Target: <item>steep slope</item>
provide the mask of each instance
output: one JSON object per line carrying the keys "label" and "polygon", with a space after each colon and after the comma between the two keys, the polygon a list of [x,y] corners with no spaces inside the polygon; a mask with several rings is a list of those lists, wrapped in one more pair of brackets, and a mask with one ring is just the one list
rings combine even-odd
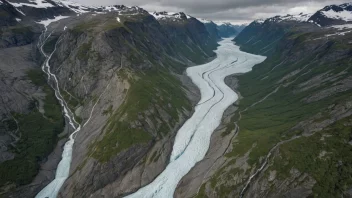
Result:
{"label": "steep slope", "polygon": [[[76,98],[93,98],[99,97],[94,115],[90,121],[95,127],[87,126],[80,131],[76,138],[71,169],[72,174],[65,184],[59,196],[66,197],[76,197],[97,196],[101,194],[111,197],[130,193],[152,181],[167,165],[175,133],[187,117],[191,115],[192,108],[190,99],[186,97],[190,90],[183,87],[178,77],[188,64],[204,62],[213,54],[209,44],[216,43],[209,36],[203,24],[193,19],[188,19],[183,15],[176,21],[158,21],[146,12],[142,11],[131,15],[120,15],[116,13],[86,17],[84,22],[72,27],[68,26],[68,31],[59,38],[63,39],[58,46],[58,52],[52,59],[53,68],[60,68],[57,74],[67,84],[62,86]],[[61,53],[68,49],[78,49],[69,54]],[[80,113],[84,121],[89,111]],[[83,50],[90,53],[81,55]],[[81,74],[76,77],[70,73]],[[88,109],[83,104],[83,109]]]}
{"label": "steep slope", "polygon": [[[349,154],[352,148],[351,143],[351,119],[352,112],[350,107],[351,93],[351,29],[339,27],[331,28],[321,28],[313,23],[303,22],[295,20],[280,20],[284,17],[275,17],[264,21],[256,21],[251,24],[239,35],[235,38],[235,42],[245,51],[267,55],[268,59],[255,67],[250,73],[233,77],[228,79],[229,85],[238,89],[243,99],[233,108],[238,108],[237,112],[232,115],[230,110],[224,119],[223,124],[213,135],[213,142],[207,155],[179,184],[175,197],[238,197],[308,197],[312,196],[327,197],[351,196],[352,181],[347,175],[351,174],[351,158]],[[230,144],[219,146],[218,142]]]}
{"label": "steep slope", "polygon": [[[67,119],[63,118],[60,106],[50,85],[56,86],[52,77],[47,85],[45,75],[40,70],[42,59],[36,45],[45,39],[44,52],[49,55],[53,52],[47,68],[57,77],[60,93],[82,129],[75,137],[76,143],[73,149],[73,158],[70,177],[59,196],[85,196],[104,193],[109,196],[129,193],[150,182],[161,172],[168,162],[175,133],[192,111],[192,104],[198,100],[197,91],[182,73],[187,66],[206,62],[214,56],[213,50],[217,47],[216,40],[211,37],[202,23],[181,13],[179,21],[165,21],[157,20],[143,9],[136,7],[114,6],[91,8],[66,2],[47,1],[10,1],[2,1],[0,8],[4,11],[3,29],[8,37],[2,36],[3,48],[0,55],[13,57],[12,61],[4,62],[1,66],[2,83],[0,87],[2,95],[1,139],[6,141],[1,146],[0,170],[1,174],[1,196],[10,197],[33,197],[47,184],[52,180],[62,151],[62,145],[72,130]],[[71,16],[51,24],[42,36],[43,25],[59,19],[59,15]],[[16,31],[23,27],[27,31]],[[8,101],[14,101],[10,106]],[[52,152],[57,143],[56,150]]]}
{"label": "steep slope", "polygon": [[230,23],[225,23],[219,22],[221,23],[217,23],[217,28],[220,36],[222,37],[229,38],[227,37],[232,37],[236,35],[240,32],[238,28],[234,25],[233,25]]}
{"label": "steep slope", "polygon": [[217,27],[218,29],[218,27],[214,22],[209,20],[198,18],[198,20],[202,23],[203,23],[211,37],[216,40],[222,39],[221,38],[219,34]]}
{"label": "steep slope", "polygon": [[226,22],[215,22],[208,20],[199,18],[198,20],[205,25],[209,33],[215,38],[222,38],[220,37],[226,38],[233,37],[240,33],[246,26],[247,25],[234,25],[230,23]]}
{"label": "steep slope", "polygon": [[[34,44],[41,32],[40,26],[32,22],[25,22],[24,16],[14,7],[6,1],[0,1],[1,19],[1,23],[0,54],[1,58],[0,71],[1,80],[0,87],[1,96],[0,109],[0,140],[1,144],[0,155],[0,194],[8,192],[33,181],[38,184],[32,186],[33,189],[40,190],[42,181],[47,181],[47,177],[57,164],[61,149],[60,147],[64,141],[58,141],[63,137],[59,135],[64,131],[64,119],[62,116],[60,106],[51,88],[46,82],[46,80],[39,67],[41,59],[36,52],[36,47]],[[51,163],[46,163],[49,157]],[[42,171],[44,167],[47,171]]]}

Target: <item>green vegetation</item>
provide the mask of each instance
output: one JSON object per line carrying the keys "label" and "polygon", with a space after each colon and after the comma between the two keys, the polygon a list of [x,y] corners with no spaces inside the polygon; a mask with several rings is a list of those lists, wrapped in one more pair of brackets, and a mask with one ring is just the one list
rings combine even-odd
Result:
{"label": "green vegetation", "polygon": [[53,90],[47,85],[43,73],[39,70],[30,70],[28,73],[28,77],[36,86],[41,86],[46,94],[44,108],[45,112],[44,116],[39,112],[35,105],[28,108],[31,110],[28,114],[14,114],[15,117],[19,124],[19,128],[20,140],[15,144],[16,146],[12,150],[15,154],[15,158],[12,160],[6,161],[0,164],[0,186],[9,184],[24,185],[30,183],[40,169],[39,163],[45,159],[51,152],[54,148],[58,140],[57,135],[63,131],[64,123],[60,106],[54,95]]}
{"label": "green vegetation", "polygon": [[[314,134],[313,136],[300,138],[283,145],[280,148],[281,158],[278,157],[274,159],[274,165],[270,168],[278,171],[278,176],[285,177],[289,176],[289,170],[296,168],[302,173],[307,173],[313,177],[317,182],[314,187],[313,190],[314,197],[342,197],[343,193],[352,186],[352,155],[350,155],[352,147],[348,142],[350,141],[352,133],[352,127],[345,125],[351,122],[351,116],[334,124],[328,129],[322,132]],[[321,154],[325,152],[325,156]]]}
{"label": "green vegetation", "polygon": [[[228,175],[234,175],[241,172],[235,169],[231,170],[226,169],[240,157],[249,152],[248,164],[252,167],[259,167],[260,162],[277,143],[302,134],[303,129],[293,129],[299,122],[309,120],[320,112],[322,117],[313,121],[319,122],[331,117],[328,107],[334,104],[343,104],[350,99],[350,90],[343,89],[315,100],[306,100],[318,93],[324,94],[324,90],[344,83],[335,83],[352,75],[349,59],[345,56],[325,58],[337,50],[344,50],[347,54],[346,42],[336,41],[327,44],[311,40],[312,34],[290,33],[282,42],[293,44],[289,55],[285,54],[285,50],[272,50],[272,54],[262,63],[254,67],[253,71],[238,77],[239,81],[239,91],[244,98],[240,102],[239,107],[242,117],[238,122],[240,130],[232,149],[226,156],[231,162],[224,168],[218,171],[210,180],[212,188],[219,193],[231,192],[237,187],[217,182]],[[351,150],[349,143],[351,135],[351,127],[346,126],[346,120],[335,123],[322,133],[318,133],[310,137],[302,137],[280,146],[280,153],[283,158],[275,157],[274,164],[269,170],[277,170],[279,179],[290,177],[290,171],[293,167],[312,176],[317,182],[313,189],[315,197],[341,197],[343,192],[352,186],[350,175],[352,170],[351,161],[352,157],[348,154]],[[330,81],[323,77],[316,85],[304,90],[300,85],[326,72],[330,76],[338,74],[341,75]],[[255,46],[241,46],[241,48],[249,51],[254,50]],[[323,151],[327,151],[326,157],[321,158],[317,157]],[[332,136],[320,141],[323,134]],[[229,128],[234,128],[233,124],[229,124]],[[260,100],[261,102],[253,106],[252,105]],[[225,131],[224,135],[229,134]],[[299,56],[298,60],[294,58]]]}
{"label": "green vegetation", "polygon": [[[184,107],[190,111],[191,107],[183,91],[181,83],[172,75],[160,68],[161,69],[152,69],[148,70],[143,73],[140,72],[136,73],[129,70],[120,70],[118,75],[127,78],[131,86],[128,90],[123,104],[111,115],[104,129],[106,133],[102,140],[96,142],[91,145],[90,150],[92,156],[104,162],[108,160],[113,156],[126,149],[134,145],[147,143],[155,138],[144,129],[137,127],[131,127],[132,122],[139,121],[138,117],[144,116],[145,111],[152,109],[154,110],[154,114],[146,116],[152,119],[153,123],[157,124],[156,118],[162,120],[157,108],[162,108],[171,116],[170,123],[171,126],[175,124],[179,119],[178,112],[182,112]],[[159,137],[171,130],[164,122],[157,132]],[[107,110],[106,113],[111,111]]]}
{"label": "green vegetation", "polygon": [[104,30],[108,31],[114,29],[122,27],[126,27],[123,25],[123,23],[118,22],[115,18],[114,20],[110,20],[105,23],[104,26]]}
{"label": "green vegetation", "polygon": [[113,112],[113,105],[110,105],[107,109],[103,111],[103,115],[111,115]]}
{"label": "green vegetation", "polygon": [[201,185],[203,186],[200,187],[198,194],[193,198],[208,198],[208,197],[205,193],[205,189],[206,185],[205,187],[206,184],[205,183]]}
{"label": "green vegetation", "polygon": [[97,27],[95,26],[99,25],[100,21],[98,20],[89,20],[91,21],[81,23],[77,25],[72,29],[69,30],[74,33],[79,35],[85,32],[93,31],[92,30],[92,28]]}
{"label": "green vegetation", "polygon": [[50,38],[49,41],[47,41],[43,47],[44,52],[47,54],[49,54],[53,52],[55,48],[55,46],[59,38],[60,37],[53,37],[55,38]]}
{"label": "green vegetation", "polygon": [[87,43],[85,43],[80,46],[77,53],[77,58],[80,60],[88,60],[89,56],[89,54],[92,44],[92,40],[91,40]]}

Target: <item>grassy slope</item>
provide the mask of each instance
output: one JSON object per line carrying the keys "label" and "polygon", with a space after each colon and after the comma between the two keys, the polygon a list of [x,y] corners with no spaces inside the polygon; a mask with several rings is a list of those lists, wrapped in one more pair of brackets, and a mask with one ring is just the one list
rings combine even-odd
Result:
{"label": "grassy slope", "polygon": [[[348,68],[349,62],[348,57],[339,57],[335,60],[314,62],[314,57],[322,58],[326,55],[345,48],[349,45],[336,40],[330,47],[312,52],[306,52],[299,61],[284,64],[272,71],[273,67],[283,61],[286,57],[281,57],[281,52],[274,53],[263,63],[255,67],[253,71],[239,77],[240,86],[239,90],[244,98],[240,101],[239,112],[251,107],[246,111],[242,113],[242,118],[238,123],[241,130],[231,152],[226,154],[233,164],[238,157],[242,156],[251,149],[248,161],[249,165],[259,167],[261,157],[266,156],[270,149],[279,142],[290,138],[295,135],[300,135],[303,131],[291,129],[298,123],[308,119],[319,112],[323,112],[329,105],[342,103],[350,99],[350,91],[348,90],[331,95],[319,101],[309,103],[302,101],[305,97],[324,89],[332,86],[332,82],[326,82],[317,87],[298,93],[292,92],[299,89],[297,85],[325,72],[336,74],[344,70],[347,72],[338,79],[343,79],[352,74],[352,70]],[[350,127],[343,127],[342,120],[323,133],[331,133],[333,141],[316,141],[320,134],[305,138],[300,138],[284,145],[280,148],[284,157],[283,161],[275,163],[280,174],[286,173],[294,167],[313,176],[317,183],[314,187],[314,195],[328,197],[341,195],[341,192],[351,186],[351,179],[343,174],[350,174],[350,156],[342,156],[341,152],[348,152],[352,147],[347,143],[351,132]],[[236,174],[240,174],[242,170],[236,169],[230,170],[220,169],[211,180],[212,185],[222,198],[232,191],[237,187],[225,184],[216,185],[220,176],[229,175],[235,177]],[[311,40],[311,34],[301,34],[290,37],[296,41],[293,51]],[[317,160],[313,157],[323,149],[333,152],[333,157],[327,161]],[[292,83],[285,87],[277,83],[282,77],[300,68],[302,69],[299,73],[282,83]],[[273,91],[279,87],[278,91],[256,106],[250,107],[254,102],[259,101]],[[280,166],[285,159],[291,162],[285,166]],[[343,166],[336,166],[339,159]],[[305,68],[306,64],[312,64]],[[251,49],[247,45],[246,49]]]}
{"label": "grassy slope", "polygon": [[29,108],[30,112],[27,114],[16,114],[14,115],[19,124],[20,141],[16,143],[16,147],[12,151],[16,154],[13,160],[6,161],[0,164],[0,186],[8,184],[24,185],[30,183],[40,169],[39,163],[47,157],[54,148],[58,140],[57,135],[63,131],[64,122],[59,104],[55,97],[53,90],[46,84],[46,80],[42,71],[38,69],[39,70],[30,70],[28,73],[28,78],[36,85],[42,88],[46,95],[44,102],[44,106],[45,114],[43,115],[39,112],[36,106],[38,101],[33,101]]}
{"label": "grassy slope", "polygon": [[[127,59],[131,64],[133,68],[122,68],[117,74],[121,80],[127,80],[130,86],[128,89],[125,89],[126,95],[124,102],[119,108],[114,111],[111,107],[107,106],[104,114],[110,116],[107,123],[104,127],[104,136],[100,139],[93,142],[89,147],[89,155],[97,159],[102,162],[106,162],[112,157],[123,151],[128,149],[135,145],[151,143],[151,141],[160,139],[169,134],[180,119],[179,116],[186,110],[191,112],[191,106],[190,102],[186,96],[183,85],[177,77],[171,73],[182,74],[187,66],[168,57],[170,56],[176,59],[181,58],[185,58],[197,64],[204,63],[212,54],[217,45],[215,42],[205,46],[201,49],[192,42],[187,45],[183,42],[179,42],[171,40],[167,40],[167,45],[160,45],[166,40],[165,35],[159,35],[155,37],[154,33],[157,23],[151,21],[142,15],[137,15],[130,18],[119,17],[125,23],[117,23],[115,17],[109,18],[103,26],[95,20],[85,22],[76,26],[73,30],[78,35],[87,29],[88,33],[98,31],[106,31],[113,38],[123,43],[125,48],[117,50],[129,51],[125,55]],[[79,47],[77,58],[84,61],[90,57],[85,56],[91,53],[91,49],[92,41]],[[152,133],[146,129],[145,124],[141,116],[144,118],[148,117],[156,128]],[[139,69],[138,66],[146,63],[149,62],[152,66],[148,68]],[[164,116],[156,109],[161,109],[169,116],[168,121],[165,121]],[[131,125],[138,122],[142,122],[143,127]],[[147,115],[146,111],[155,110],[151,115]],[[158,156],[154,155],[154,161]],[[167,53],[171,50],[172,53]],[[157,38],[161,36],[164,38]]]}
{"label": "grassy slope", "polygon": [[[162,71],[162,69],[155,69],[143,73],[139,72],[132,74],[134,78],[129,78],[129,82],[131,86],[128,90],[124,103],[111,115],[108,122],[104,128],[107,131],[102,140],[97,141],[91,145],[91,151],[94,157],[102,161],[107,161],[113,156],[125,149],[129,148],[133,145],[147,143],[154,137],[142,128],[131,128],[130,123],[138,120],[138,116],[145,115],[144,111],[153,108],[162,108],[171,116],[170,125],[169,126],[164,122],[157,132],[158,136],[161,137],[169,132],[172,129],[170,127],[175,125],[179,118],[178,112],[182,112],[184,108],[190,110],[190,104],[182,89],[183,87],[177,78],[171,75],[166,71]],[[155,118],[160,120],[161,116],[157,112],[151,116],[146,116],[152,119],[155,126],[157,126],[158,122]],[[124,73],[128,70],[123,70],[119,72],[119,76],[128,76]]]}

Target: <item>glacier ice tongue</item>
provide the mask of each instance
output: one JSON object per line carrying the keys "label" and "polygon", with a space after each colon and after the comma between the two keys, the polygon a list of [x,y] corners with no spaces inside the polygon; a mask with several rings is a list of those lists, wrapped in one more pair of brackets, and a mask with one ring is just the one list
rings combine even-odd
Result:
{"label": "glacier ice tongue", "polygon": [[216,51],[218,57],[211,62],[206,64],[188,68],[186,73],[199,88],[201,93],[201,99],[196,107],[193,115],[179,130],[176,136],[172,153],[170,158],[170,162],[166,168],[153,182],[127,197],[128,198],[172,198],[178,183],[191,169],[196,163],[203,159],[210,145],[210,139],[213,132],[219,125],[225,110],[238,99],[238,95],[224,83],[224,78],[229,75],[236,73],[243,73],[251,71],[253,66],[260,63],[265,60],[265,57],[246,53],[239,50],[238,46],[234,45],[231,39],[224,39]]}

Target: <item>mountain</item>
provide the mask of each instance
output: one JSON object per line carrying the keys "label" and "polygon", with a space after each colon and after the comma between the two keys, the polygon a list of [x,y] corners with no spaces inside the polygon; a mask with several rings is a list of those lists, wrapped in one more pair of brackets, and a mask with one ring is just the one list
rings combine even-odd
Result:
{"label": "mountain", "polygon": [[[241,75],[235,75],[226,79],[227,84],[241,94],[241,99],[230,109],[225,112],[222,125],[213,133],[211,145],[205,159],[197,164],[181,181],[174,197],[351,197],[352,181],[347,175],[351,175],[351,155],[348,154],[352,148],[351,144],[352,126],[351,94],[352,88],[351,52],[352,27],[348,21],[340,20],[332,26],[324,27],[326,24],[311,20],[316,15],[301,14],[295,15],[278,16],[262,20],[255,20],[243,30],[234,40],[243,51],[268,56],[264,62],[254,67],[252,72]],[[329,6],[325,8],[333,8],[336,6]]]}
{"label": "mountain", "polygon": [[217,26],[218,26],[218,30],[220,34],[221,37],[231,37],[236,35],[240,33],[246,26],[247,25],[234,25],[228,22],[216,22]]}
{"label": "mountain", "polygon": [[[234,25],[230,23],[226,22],[214,22],[209,20],[203,19],[197,19],[201,22],[207,27],[209,32],[213,32],[213,35],[220,38],[222,37],[226,38],[235,36],[236,35],[242,31],[246,26],[247,25]],[[218,33],[215,33],[216,32]]]}
{"label": "mountain", "polygon": [[214,58],[218,38],[212,37],[203,23],[183,13],[149,13],[142,8],[122,6],[89,7],[66,1],[22,0],[15,1],[0,0],[1,24],[0,55],[3,61],[0,65],[0,120],[0,176],[0,197],[33,197],[54,179],[57,166],[60,161],[65,142],[70,139],[69,134],[75,132],[71,167],[63,167],[69,171],[70,176],[61,189],[59,197],[85,197],[103,193],[108,197],[125,195],[152,181],[167,165],[176,131],[191,115],[199,96],[198,91],[183,72],[188,66],[205,63]]}
{"label": "mountain", "polygon": [[149,12],[140,7],[119,5],[96,7],[85,6],[67,1],[41,0],[0,0],[0,80],[0,197],[34,197],[56,178],[62,185],[57,185],[58,197],[121,197],[135,192],[155,179],[168,165],[177,131],[193,113],[201,93],[184,72],[187,67],[208,62],[215,58],[214,50],[218,47],[217,41],[223,37],[236,36],[234,41],[243,51],[267,56],[266,60],[253,68],[252,72],[226,77],[225,83],[238,94],[240,100],[231,106],[224,112],[221,124],[213,133],[208,153],[179,183],[174,197],[352,197],[352,159],[349,154],[352,149],[352,108],[351,99],[352,81],[351,52],[352,26],[350,22],[350,4],[328,6],[312,14],[305,14],[277,16],[262,20],[256,20],[244,28],[227,23],[217,24],[211,21],[195,18],[185,13]]}
{"label": "mountain", "polygon": [[245,26],[243,25],[234,25],[228,22],[216,22],[218,31],[220,36],[223,37],[230,37],[234,36],[238,34],[243,30]]}
{"label": "mountain", "polygon": [[309,21],[312,21],[322,26],[339,25],[347,23],[352,23],[352,4],[350,3],[344,3],[346,4],[336,5],[329,5],[318,11],[313,15],[309,18]]}

